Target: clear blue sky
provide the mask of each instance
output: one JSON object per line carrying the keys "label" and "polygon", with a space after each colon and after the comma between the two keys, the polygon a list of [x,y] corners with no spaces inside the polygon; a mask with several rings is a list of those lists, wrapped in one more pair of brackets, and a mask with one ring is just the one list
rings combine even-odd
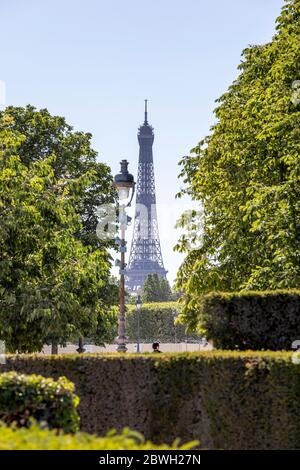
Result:
{"label": "clear blue sky", "polygon": [[16,105],[32,104],[39,108],[46,107],[53,114],[63,115],[76,129],[92,132],[94,147],[99,151],[99,158],[111,165],[113,173],[117,172],[121,157],[130,160],[132,170],[136,175],[138,154],[137,129],[143,118],[143,99],[149,98],[149,120],[155,130],[154,152],[159,222],[161,230],[163,256],[171,282],[183,257],[173,253],[172,248],[178,235],[173,229],[176,219],[187,202],[175,202],[174,196],[180,187],[178,162],[208,131],[213,121],[214,100],[225,91],[236,76],[242,50],[250,44],[261,44],[270,40],[275,30],[275,21],[284,0],[84,0],[0,0],[0,36],[1,46],[0,79],[6,81],[6,103]]}

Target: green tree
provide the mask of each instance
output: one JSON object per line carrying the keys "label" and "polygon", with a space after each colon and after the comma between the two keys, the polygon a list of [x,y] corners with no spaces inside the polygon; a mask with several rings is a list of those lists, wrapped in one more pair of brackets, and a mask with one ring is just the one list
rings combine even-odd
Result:
{"label": "green tree", "polygon": [[144,302],[155,302],[166,301],[171,299],[171,289],[167,279],[157,275],[158,274],[154,273],[148,275],[143,287],[142,298]]}
{"label": "green tree", "polygon": [[161,297],[161,301],[167,301],[172,299],[172,293],[170,285],[167,279],[162,277],[160,277],[160,285]]}
{"label": "green tree", "polygon": [[99,333],[103,342],[115,318],[110,306],[114,301],[106,302],[111,296],[108,288],[110,263],[107,249],[95,243],[89,244],[82,237],[73,235],[81,233],[83,222],[75,208],[83,188],[89,188],[93,180],[93,171],[86,170],[77,175],[62,175],[57,172],[57,156],[53,153],[44,157],[25,160],[23,154],[29,123],[21,130],[16,129],[14,117],[8,112],[0,114],[0,313],[0,338],[5,341],[8,350],[23,352],[39,351],[47,340],[63,344],[74,334],[85,336]]}
{"label": "green tree", "polygon": [[[300,0],[288,0],[277,22],[277,31],[272,41],[266,45],[250,47],[243,52],[243,60],[240,66],[240,74],[224,95],[219,98],[216,111],[217,123],[212,127],[211,134],[203,140],[192,150],[192,154],[181,161],[183,178],[186,184],[185,190],[195,201],[199,201],[199,209],[190,214],[190,218],[182,217],[179,223],[188,232],[180,239],[177,249],[188,254],[178,273],[177,286],[184,291],[187,309],[197,306],[199,293],[215,290],[270,289],[299,286],[300,282],[300,132],[300,96],[298,87],[300,78]],[[201,229],[202,235],[201,244],[198,238]]]}
{"label": "green tree", "polygon": [[91,146],[92,134],[75,131],[68,125],[64,117],[52,116],[47,109],[36,110],[33,106],[29,105],[25,107],[18,107],[8,106],[4,111],[0,112],[0,116],[12,118],[11,123],[11,129],[23,136],[17,151],[20,161],[26,165],[43,160],[53,155],[57,157],[50,162],[53,169],[55,178],[67,180],[77,180],[83,175],[89,174],[89,179],[82,180],[76,188],[77,199],[73,191],[74,208],[79,215],[82,223],[78,230],[77,235],[83,243],[96,248],[103,246],[103,242],[96,236],[96,229],[99,217],[96,210],[101,205],[115,202],[115,195],[112,185],[112,178],[110,169],[106,164],[97,161],[97,153]]}

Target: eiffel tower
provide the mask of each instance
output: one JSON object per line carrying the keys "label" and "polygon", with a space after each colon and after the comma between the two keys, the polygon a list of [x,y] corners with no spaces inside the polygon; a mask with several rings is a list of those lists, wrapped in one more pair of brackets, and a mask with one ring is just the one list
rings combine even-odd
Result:
{"label": "eiffel tower", "polygon": [[139,153],[138,176],[137,180],[136,203],[133,236],[128,266],[126,270],[126,286],[129,291],[137,291],[142,288],[146,279],[149,274],[154,273],[165,278],[167,273],[164,267],[161,251],[157,219],[156,206],[155,179],[154,175],[153,154],[152,149],[154,138],[153,128],[148,124],[147,101],[145,99],[145,116],[143,125],[139,127],[138,136],[138,140],[140,148]]}

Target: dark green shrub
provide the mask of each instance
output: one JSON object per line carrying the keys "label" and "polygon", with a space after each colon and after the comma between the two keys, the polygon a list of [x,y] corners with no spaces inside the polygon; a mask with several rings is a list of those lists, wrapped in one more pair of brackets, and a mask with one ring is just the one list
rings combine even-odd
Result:
{"label": "dark green shrub", "polygon": [[79,416],[76,409],[79,403],[79,399],[74,393],[74,385],[64,377],[61,377],[56,381],[50,378],[46,378],[41,376],[17,374],[16,372],[0,373],[0,420],[7,424],[15,423],[18,426],[22,426],[29,427],[31,419],[50,428],[55,428],[62,429],[67,432],[74,432],[78,429],[79,423]]}
{"label": "dark green shrub", "polygon": [[[200,340],[199,334],[189,332],[184,325],[174,323],[179,311],[179,306],[177,302],[155,302],[142,304],[140,315],[140,341],[146,343],[157,341],[167,343],[174,343],[187,341],[192,342],[196,342]],[[130,342],[136,342],[137,338],[138,324],[138,316],[135,305],[128,305],[128,310],[126,319],[127,329],[126,333]]]}
{"label": "dark green shrub", "polygon": [[205,295],[200,299],[197,311],[191,320],[187,316],[186,321],[197,322],[208,340],[212,340],[215,347],[220,349],[259,350],[291,350],[293,341],[300,340],[300,291],[288,290],[277,291],[228,293],[212,293]]}
{"label": "dark green shrub", "polygon": [[193,442],[180,446],[175,442],[171,446],[164,444],[160,445],[156,445],[149,441],[146,441],[141,434],[125,428],[122,433],[118,434],[114,431],[109,432],[105,437],[99,437],[85,433],[78,433],[71,435],[60,433],[59,435],[55,432],[47,430],[43,430],[33,425],[30,429],[15,429],[2,426],[0,429],[0,450],[159,450],[167,450],[171,449],[186,450],[194,447],[199,443]]}
{"label": "dark green shrub", "polygon": [[183,443],[198,439],[203,449],[300,449],[300,366],[292,362],[292,353],[282,352],[251,352],[213,351],[207,352],[175,354],[123,355],[114,354],[90,355],[36,356],[25,355],[9,356],[3,368],[52,377],[65,376],[75,384],[80,400],[79,411],[82,431],[102,435],[113,428],[120,431],[126,426],[143,434],[145,438],[157,443],[165,442],[170,444],[179,436]]}

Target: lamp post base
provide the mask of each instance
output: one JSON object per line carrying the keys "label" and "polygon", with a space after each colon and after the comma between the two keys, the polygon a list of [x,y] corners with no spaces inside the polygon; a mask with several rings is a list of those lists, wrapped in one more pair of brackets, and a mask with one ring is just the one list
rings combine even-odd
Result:
{"label": "lamp post base", "polygon": [[117,352],[121,353],[123,353],[121,352],[126,353],[127,349],[126,344],[118,344],[117,348]]}

